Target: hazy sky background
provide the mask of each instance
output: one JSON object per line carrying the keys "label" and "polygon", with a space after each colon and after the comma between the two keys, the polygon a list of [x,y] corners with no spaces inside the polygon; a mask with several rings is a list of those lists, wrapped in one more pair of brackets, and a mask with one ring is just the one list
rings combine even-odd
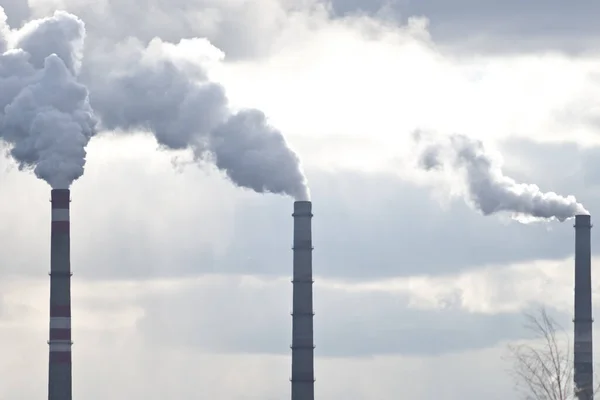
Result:
{"label": "hazy sky background", "polygon": [[[392,400],[401,397],[423,400],[507,399],[515,395],[503,359],[507,342],[525,337],[522,313],[543,302],[571,330],[574,232],[571,221],[523,225],[504,214],[482,217],[460,197],[461,183],[453,176],[426,176],[414,168],[409,139],[416,128],[477,137],[504,158],[504,173],[520,181],[538,184],[542,190],[575,195],[594,215],[600,196],[600,56],[596,50],[600,29],[593,19],[600,7],[591,0],[577,3],[455,0],[398,1],[336,0],[331,4],[310,0],[107,0],[91,3],[80,0],[1,1],[13,29],[29,18],[47,16],[59,7],[83,18],[88,31],[82,78],[92,86],[126,53],[134,37],[144,44],[157,37],[177,43],[181,38],[205,37],[224,53],[224,59],[211,61],[210,74],[225,86],[234,106],[261,108],[301,157],[311,186],[314,216],[315,323],[317,398],[333,400]],[[74,397],[89,399],[144,400],[215,398],[226,400],[276,400],[288,398],[290,384],[292,199],[273,195],[260,195],[237,188],[217,172],[183,162],[190,154],[161,151],[151,137],[140,133],[117,137],[105,132],[91,141],[85,175],[72,186],[72,228]],[[46,395],[50,208],[48,185],[27,172],[19,172],[11,160],[0,157],[0,338],[5,345],[0,362],[0,398],[39,398]],[[187,53],[191,60],[203,58],[203,48]],[[600,242],[593,233],[594,256],[600,256]]]}

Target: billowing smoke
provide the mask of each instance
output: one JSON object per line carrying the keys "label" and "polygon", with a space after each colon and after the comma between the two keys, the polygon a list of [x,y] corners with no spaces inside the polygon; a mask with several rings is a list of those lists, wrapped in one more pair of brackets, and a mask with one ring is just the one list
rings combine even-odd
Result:
{"label": "billowing smoke", "polygon": [[57,12],[51,17],[30,22],[17,31],[11,31],[6,25],[4,11],[0,8],[0,137],[10,147],[10,154],[16,161],[21,169],[33,169],[36,175],[47,182],[54,188],[68,188],[74,180],[83,175],[86,155],[85,147],[95,132],[96,119],[90,106],[87,88],[77,81],[85,32],[83,22],[72,15],[64,12]]}
{"label": "billowing smoke", "polygon": [[145,48],[133,40],[122,45],[122,49],[116,49],[120,56],[111,58],[110,65],[106,68],[95,62],[97,70],[90,66],[89,79],[92,105],[100,117],[104,128],[114,130],[149,130],[154,134],[159,144],[168,149],[178,149],[191,148],[198,160],[211,160],[235,184],[261,193],[266,192],[290,195],[299,200],[307,200],[309,196],[306,181],[298,157],[288,146],[282,133],[270,126],[264,114],[260,110],[249,109],[234,111],[230,109],[224,88],[209,79],[203,60],[211,60],[222,56],[221,52],[204,39],[189,39],[173,45],[154,38]]}
{"label": "billowing smoke", "polygon": [[[81,60],[86,28],[81,20],[67,12],[57,12],[51,17],[30,22],[18,31],[10,31],[0,18],[0,104],[4,111],[0,116],[0,138],[10,145],[12,155],[22,169],[33,168],[36,174],[56,188],[67,187],[82,174],[85,163],[85,147],[95,132],[96,122],[90,103],[101,120],[102,128],[121,131],[146,130],[152,132],[161,146],[168,149],[191,149],[197,160],[213,162],[234,184],[260,192],[287,194],[299,200],[310,199],[307,185],[298,157],[288,146],[282,134],[271,126],[262,112],[254,109],[231,110],[223,86],[210,80],[203,63],[223,54],[204,39],[189,39],[173,44],[156,39],[145,46],[134,40],[126,41],[108,55],[88,54],[88,58]],[[87,84],[90,94],[88,102],[88,91],[77,79]]]}
{"label": "billowing smoke", "polygon": [[287,193],[299,200],[309,200],[309,195],[305,179],[300,168],[299,158],[287,146],[281,133],[268,125],[265,116],[261,111],[251,109],[240,111],[230,117],[213,131],[210,147],[215,157],[215,162],[218,168],[224,171],[231,180],[259,192]]}
{"label": "billowing smoke", "polygon": [[556,219],[563,221],[577,214],[587,214],[586,209],[572,196],[562,196],[552,192],[542,192],[538,186],[534,184],[518,183],[513,179],[503,174],[501,161],[488,152],[481,141],[472,139],[463,135],[452,135],[444,138],[419,132],[414,135],[418,145],[418,159],[420,167],[429,171],[443,169],[449,169],[457,173],[464,181],[466,185],[466,194],[468,202],[482,213],[488,215],[499,212],[510,212],[517,216],[532,217],[536,219]]}

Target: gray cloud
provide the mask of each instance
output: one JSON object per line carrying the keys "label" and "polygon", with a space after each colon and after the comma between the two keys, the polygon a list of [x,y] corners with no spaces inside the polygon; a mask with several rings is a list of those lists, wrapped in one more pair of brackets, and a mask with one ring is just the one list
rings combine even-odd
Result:
{"label": "gray cloud", "polygon": [[[262,354],[208,354],[194,347],[174,348],[172,344],[178,340],[176,333],[163,343],[152,343],[129,326],[109,326],[115,323],[115,316],[98,313],[91,307],[74,312],[74,361],[75,395],[90,400],[112,399],[119,400],[161,400],[166,398],[193,399],[200,393],[209,398],[233,400],[277,400],[289,397],[289,385],[290,361],[289,354],[274,355]],[[490,397],[495,400],[510,398],[510,384],[504,372],[500,349],[419,358],[394,356],[385,357],[341,358],[316,357],[317,381],[316,390],[319,397],[334,400],[351,399],[390,399],[400,392],[410,398],[460,400],[472,395],[482,397],[491,391],[501,397]],[[1,320],[0,339],[15,344],[7,349],[0,360],[0,369],[5,372],[6,382],[0,388],[0,396],[7,398],[40,398],[47,394],[47,320],[40,318],[35,327],[20,320],[20,325],[6,324]],[[98,320],[98,326],[84,330],[79,324],[86,316]],[[432,373],[440,376],[435,378],[436,385],[428,385],[432,378]],[[190,310],[187,306],[185,310],[171,310],[189,315]],[[479,376],[474,383],[472,376]]]}
{"label": "gray cloud", "polygon": [[[522,314],[500,314],[492,315],[472,314],[455,307],[431,311],[411,308],[408,298],[398,295],[371,293],[352,293],[315,285],[315,339],[318,355],[325,357],[349,357],[397,354],[410,355],[437,355],[453,352],[492,347],[505,340],[527,337],[528,333],[523,328]],[[190,286],[175,293],[154,296],[139,303],[145,308],[145,316],[138,325],[140,332],[152,342],[163,343],[176,336],[178,340],[172,346],[195,347],[211,352],[240,353],[289,353],[291,284],[283,281],[276,284],[254,285],[241,279],[232,279],[229,284],[218,283]],[[188,308],[188,304],[196,304],[196,311],[188,315],[172,312]]]}
{"label": "gray cloud", "polygon": [[[288,21],[290,14],[298,10],[306,10],[302,1],[292,0],[261,0],[250,2],[234,2],[214,0],[179,0],[175,1],[157,0],[136,1],[132,0],[111,1],[107,0],[96,2],[92,5],[75,0],[64,0],[63,5],[64,9],[77,15],[86,22],[91,45],[114,44],[128,37],[136,37],[146,44],[157,36],[166,41],[178,41],[183,38],[206,37],[215,45],[225,51],[230,60],[252,57],[259,57],[270,53],[275,40]],[[37,13],[43,13],[48,11],[42,3]],[[141,12],[146,18],[138,18]]]}
{"label": "gray cloud", "polygon": [[[141,279],[163,276],[193,276],[210,272],[262,274],[273,276],[289,276],[291,271],[292,200],[277,196],[255,196],[233,187],[215,173],[208,174],[193,167],[181,173],[173,172],[167,161],[160,167],[153,164],[150,169],[137,160],[113,162],[110,168],[121,172],[107,177],[102,162],[97,162],[91,145],[87,179],[77,183],[72,192],[73,269],[80,277],[112,279],[135,278]],[[313,183],[314,219],[315,272],[318,276],[366,280],[395,276],[448,273],[491,264],[499,264],[539,259],[561,259],[573,254],[573,229],[570,222],[525,225],[497,217],[484,217],[474,212],[460,199],[443,206],[431,195],[430,189],[401,182],[394,176],[345,172],[329,173],[310,171],[309,177]],[[49,223],[47,192],[27,186],[20,180],[19,190],[11,189],[0,201],[6,203],[3,209],[16,211],[5,215],[0,234],[6,241],[4,273],[39,274],[39,265],[47,265],[47,230],[35,228]],[[515,178],[538,179],[542,188],[551,183],[556,190],[572,192],[591,207],[592,218],[600,192],[581,177],[579,168],[572,171],[582,182],[575,187],[570,179],[558,179],[562,173],[551,174],[555,167],[539,162],[532,156],[530,171],[515,172]],[[600,251],[600,237],[593,235],[594,249]],[[512,174],[510,157],[507,161],[507,172]],[[533,155],[546,148],[532,148]],[[22,198],[16,207],[15,196]]]}
{"label": "gray cloud", "polygon": [[[450,301],[443,307],[435,309],[417,309],[406,295],[398,293],[348,291],[316,282],[315,288],[315,332],[316,354],[320,357],[369,357],[396,354],[407,356],[434,356],[499,346],[510,340],[532,338],[532,333],[525,328],[525,318],[521,312],[487,314],[473,313]],[[144,316],[136,326],[151,346],[169,342],[173,348],[197,348],[207,352],[234,353],[289,354],[291,294],[291,284],[284,279],[266,282],[247,277],[205,277],[201,283],[189,283],[183,288],[139,298],[138,304],[144,309]],[[548,306],[549,313],[568,329],[571,313],[560,312]],[[192,313],[173,311],[188,309],[190,304],[195,305]],[[525,310],[535,310],[536,304],[527,304]]]}
{"label": "gray cloud", "polygon": [[[566,129],[573,130],[588,130],[597,133],[600,129],[600,110],[598,109],[597,102],[594,97],[590,97],[588,94],[567,103],[564,108],[558,111],[555,117],[556,121]],[[588,74],[587,78],[594,84],[600,83],[600,74],[593,72]]]}
{"label": "gray cloud", "polygon": [[18,28],[26,21],[30,18],[31,9],[27,0],[0,0],[0,7],[4,8],[5,12],[7,16],[7,21],[9,25],[13,28]]}
{"label": "gray cloud", "polygon": [[[496,218],[483,218],[460,202],[452,203],[449,210],[444,210],[431,196],[429,190],[402,183],[392,177],[343,173],[331,175],[317,173],[309,176],[314,183],[314,219],[315,271],[316,275],[349,279],[372,279],[394,276],[447,273],[483,265],[539,259],[564,258],[572,252],[572,231],[570,224],[551,224],[555,229],[548,231],[544,224],[525,226],[518,223],[503,224]],[[233,237],[225,252],[217,255],[208,244],[177,251],[177,235],[171,240],[160,237],[152,238],[145,234],[153,223],[141,213],[127,229],[127,241],[115,228],[123,214],[107,215],[106,222],[94,228],[97,247],[90,247],[82,260],[81,274],[107,278],[111,276],[175,276],[210,272],[266,274],[276,276],[289,275],[291,264],[292,201],[269,197],[264,199],[249,199],[236,206],[236,215],[232,222]],[[91,226],[78,225],[84,236]],[[113,258],[120,259],[122,267],[109,262]],[[389,188],[383,193],[376,191],[384,187]],[[195,229],[207,229],[207,223]]]}
{"label": "gray cloud", "polygon": [[430,22],[430,31],[434,40],[443,46],[448,46],[452,49],[471,52],[513,52],[559,50],[574,53],[596,51],[595,42],[600,35],[600,29],[594,18],[600,11],[600,4],[590,0],[580,3],[574,8],[572,4],[556,0],[523,3],[517,0],[499,2],[491,0],[456,0],[451,2],[442,0],[422,0],[418,1],[398,0],[328,0],[337,16],[343,16],[355,13],[380,14],[404,23],[409,16],[426,16]]}
{"label": "gray cloud", "polygon": [[[309,175],[313,183],[314,199],[314,219],[315,271],[318,275],[362,279],[390,276],[450,272],[482,265],[546,258],[564,257],[571,253],[573,231],[568,224],[551,224],[556,228],[549,232],[544,224],[525,226],[515,223],[502,223],[496,218],[486,219],[474,213],[464,204],[459,201],[451,203],[445,210],[432,196],[429,190],[401,182],[392,176],[351,173]],[[256,265],[262,273],[277,273],[289,257],[289,239],[282,235],[277,238],[272,233],[291,226],[287,204],[273,201],[269,207],[255,206],[251,212],[241,214],[242,219],[236,221],[236,228],[240,233],[252,226],[254,233],[242,234],[232,244],[230,265]],[[252,262],[245,261],[242,255],[252,255]],[[263,254],[252,249],[264,249]]]}
{"label": "gray cloud", "polygon": [[[410,1],[402,0],[264,0],[249,2],[227,2],[212,0],[173,1],[149,0],[138,2],[129,0],[96,2],[92,5],[75,0],[64,0],[64,8],[78,15],[86,22],[90,37],[90,44],[96,47],[113,44],[133,35],[146,44],[155,36],[170,41],[177,41],[182,38],[205,37],[226,52],[228,61],[266,56],[277,50],[277,42],[281,33],[300,16],[324,15],[315,5],[330,6],[332,19],[363,13],[404,24],[412,16],[425,16],[430,22],[430,32],[439,46],[453,52],[483,53],[494,52],[527,52],[561,50],[570,53],[595,52],[595,41],[600,33],[593,17],[600,10],[600,6],[589,0],[577,7],[555,0],[541,4],[533,3],[524,5],[516,0],[506,2],[463,0],[448,2],[441,0]],[[42,4],[37,4],[37,14],[50,11]],[[15,22],[26,13],[13,11]],[[135,18],[142,11],[147,18]]]}
{"label": "gray cloud", "polygon": [[585,147],[573,142],[545,143],[523,138],[511,138],[501,142],[501,151],[504,156],[506,170],[518,179],[529,177],[536,180],[542,186],[554,185],[558,190],[576,194],[582,197],[583,202],[588,201],[592,202],[599,195],[600,183],[599,165],[600,159],[600,147]]}

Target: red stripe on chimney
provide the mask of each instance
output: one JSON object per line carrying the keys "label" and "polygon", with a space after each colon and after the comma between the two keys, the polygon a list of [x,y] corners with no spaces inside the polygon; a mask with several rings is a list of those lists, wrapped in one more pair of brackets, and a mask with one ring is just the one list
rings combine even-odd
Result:
{"label": "red stripe on chimney", "polygon": [[71,317],[71,313],[70,306],[68,305],[51,305],[50,308],[50,317]]}
{"label": "red stripe on chimney", "polygon": [[71,352],[60,351],[51,351],[49,354],[49,360],[51,364],[70,364],[72,363],[71,358]]}
{"label": "red stripe on chimney", "polygon": [[66,328],[51,328],[50,331],[50,340],[71,340],[71,329]]}
{"label": "red stripe on chimney", "polygon": [[69,221],[52,221],[52,231],[58,233],[69,233],[70,231],[70,225]]}

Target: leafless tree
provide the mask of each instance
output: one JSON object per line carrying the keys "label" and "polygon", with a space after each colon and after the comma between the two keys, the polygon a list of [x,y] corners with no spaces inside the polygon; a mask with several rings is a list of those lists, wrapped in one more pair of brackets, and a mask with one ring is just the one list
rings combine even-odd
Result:
{"label": "leafless tree", "polygon": [[570,341],[567,333],[556,321],[549,316],[545,309],[541,308],[538,313],[526,314],[526,326],[535,336],[536,341],[530,341],[509,346],[509,355],[513,364],[511,370],[518,388],[526,400],[571,400],[575,399],[573,387],[573,361]]}

